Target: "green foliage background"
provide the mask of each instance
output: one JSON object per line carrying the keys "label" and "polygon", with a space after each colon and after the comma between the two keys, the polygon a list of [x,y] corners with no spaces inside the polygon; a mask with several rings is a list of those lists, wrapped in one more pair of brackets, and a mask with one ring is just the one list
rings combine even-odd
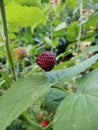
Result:
{"label": "green foliage background", "polygon": [[[4,39],[4,34],[2,24],[2,20],[0,16],[0,65],[4,68],[0,73],[0,89],[4,89],[4,94],[0,98],[0,130],[18,129],[12,126],[22,124],[21,130],[24,128],[27,130],[44,130],[41,126],[41,122],[36,118],[40,111],[44,111],[47,113],[48,109],[53,111],[54,114],[52,118],[48,116],[50,122],[49,126],[44,129],[49,130],[84,130],[98,130],[98,122],[97,124],[98,116],[98,104],[97,106],[98,98],[98,59],[98,44],[97,46],[98,40],[98,0],[79,0],[70,0],[64,1],[57,5],[44,0],[4,0],[8,32],[9,39],[9,43],[11,54],[13,54],[13,48],[20,46],[25,47],[28,54],[26,58],[21,61],[16,61],[12,55],[13,62],[15,70],[17,77],[16,81],[13,80],[8,61],[6,54]],[[51,51],[55,53],[56,58],[57,62],[53,70],[49,72],[45,72],[40,69],[36,63],[36,56],[41,53],[46,51]],[[91,42],[90,46],[86,47],[81,51],[81,46],[83,42]],[[84,9],[86,9],[87,13],[80,12]],[[90,12],[90,9],[93,9],[93,13]],[[41,106],[45,105],[44,108]]]}

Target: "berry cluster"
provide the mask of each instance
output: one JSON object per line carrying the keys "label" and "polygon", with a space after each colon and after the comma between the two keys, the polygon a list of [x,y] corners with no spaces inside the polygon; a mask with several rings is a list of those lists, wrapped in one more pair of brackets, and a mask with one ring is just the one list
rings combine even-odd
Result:
{"label": "berry cluster", "polygon": [[46,109],[46,111],[41,112],[37,115],[37,119],[39,122],[41,127],[44,128],[52,126],[50,125],[54,115],[54,112],[52,110],[48,109]]}

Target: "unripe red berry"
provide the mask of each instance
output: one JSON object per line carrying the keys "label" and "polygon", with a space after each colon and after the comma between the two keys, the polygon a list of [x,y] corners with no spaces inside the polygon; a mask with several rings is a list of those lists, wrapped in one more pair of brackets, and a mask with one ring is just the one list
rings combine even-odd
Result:
{"label": "unripe red berry", "polygon": [[45,52],[37,56],[36,61],[36,62],[43,70],[48,71],[52,70],[56,62],[56,59],[54,53],[50,52]]}
{"label": "unripe red berry", "polygon": [[45,128],[46,127],[49,125],[49,120],[47,119],[45,119],[41,121],[41,126]]}
{"label": "unripe red berry", "polygon": [[26,52],[25,48],[21,47],[18,47],[14,49],[13,52],[13,56],[16,58],[14,59],[21,60],[27,56],[27,50]]}

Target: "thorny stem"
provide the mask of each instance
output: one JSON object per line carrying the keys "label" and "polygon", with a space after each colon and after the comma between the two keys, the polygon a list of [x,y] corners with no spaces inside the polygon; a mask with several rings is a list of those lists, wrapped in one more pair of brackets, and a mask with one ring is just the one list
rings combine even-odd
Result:
{"label": "thorny stem", "polygon": [[6,51],[8,60],[10,67],[11,71],[13,75],[14,80],[16,80],[16,76],[14,67],[12,59],[12,57],[9,46],[8,38],[8,34],[7,25],[5,12],[4,1],[2,0],[0,0],[0,7],[1,15],[3,26],[4,36],[3,40],[4,40]]}
{"label": "thorny stem", "polygon": [[77,44],[76,54],[78,55],[79,51],[81,38],[82,26],[82,14],[83,6],[83,2],[84,1],[80,0],[80,21],[79,32]]}

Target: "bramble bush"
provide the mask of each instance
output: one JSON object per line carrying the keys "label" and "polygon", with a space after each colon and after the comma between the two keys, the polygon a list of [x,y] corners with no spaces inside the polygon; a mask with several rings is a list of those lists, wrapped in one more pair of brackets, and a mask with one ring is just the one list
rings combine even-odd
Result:
{"label": "bramble bush", "polygon": [[98,53],[97,55],[98,49],[98,0],[31,0],[0,0],[0,68],[0,129],[3,130],[98,130],[98,122],[97,124],[98,116]]}

